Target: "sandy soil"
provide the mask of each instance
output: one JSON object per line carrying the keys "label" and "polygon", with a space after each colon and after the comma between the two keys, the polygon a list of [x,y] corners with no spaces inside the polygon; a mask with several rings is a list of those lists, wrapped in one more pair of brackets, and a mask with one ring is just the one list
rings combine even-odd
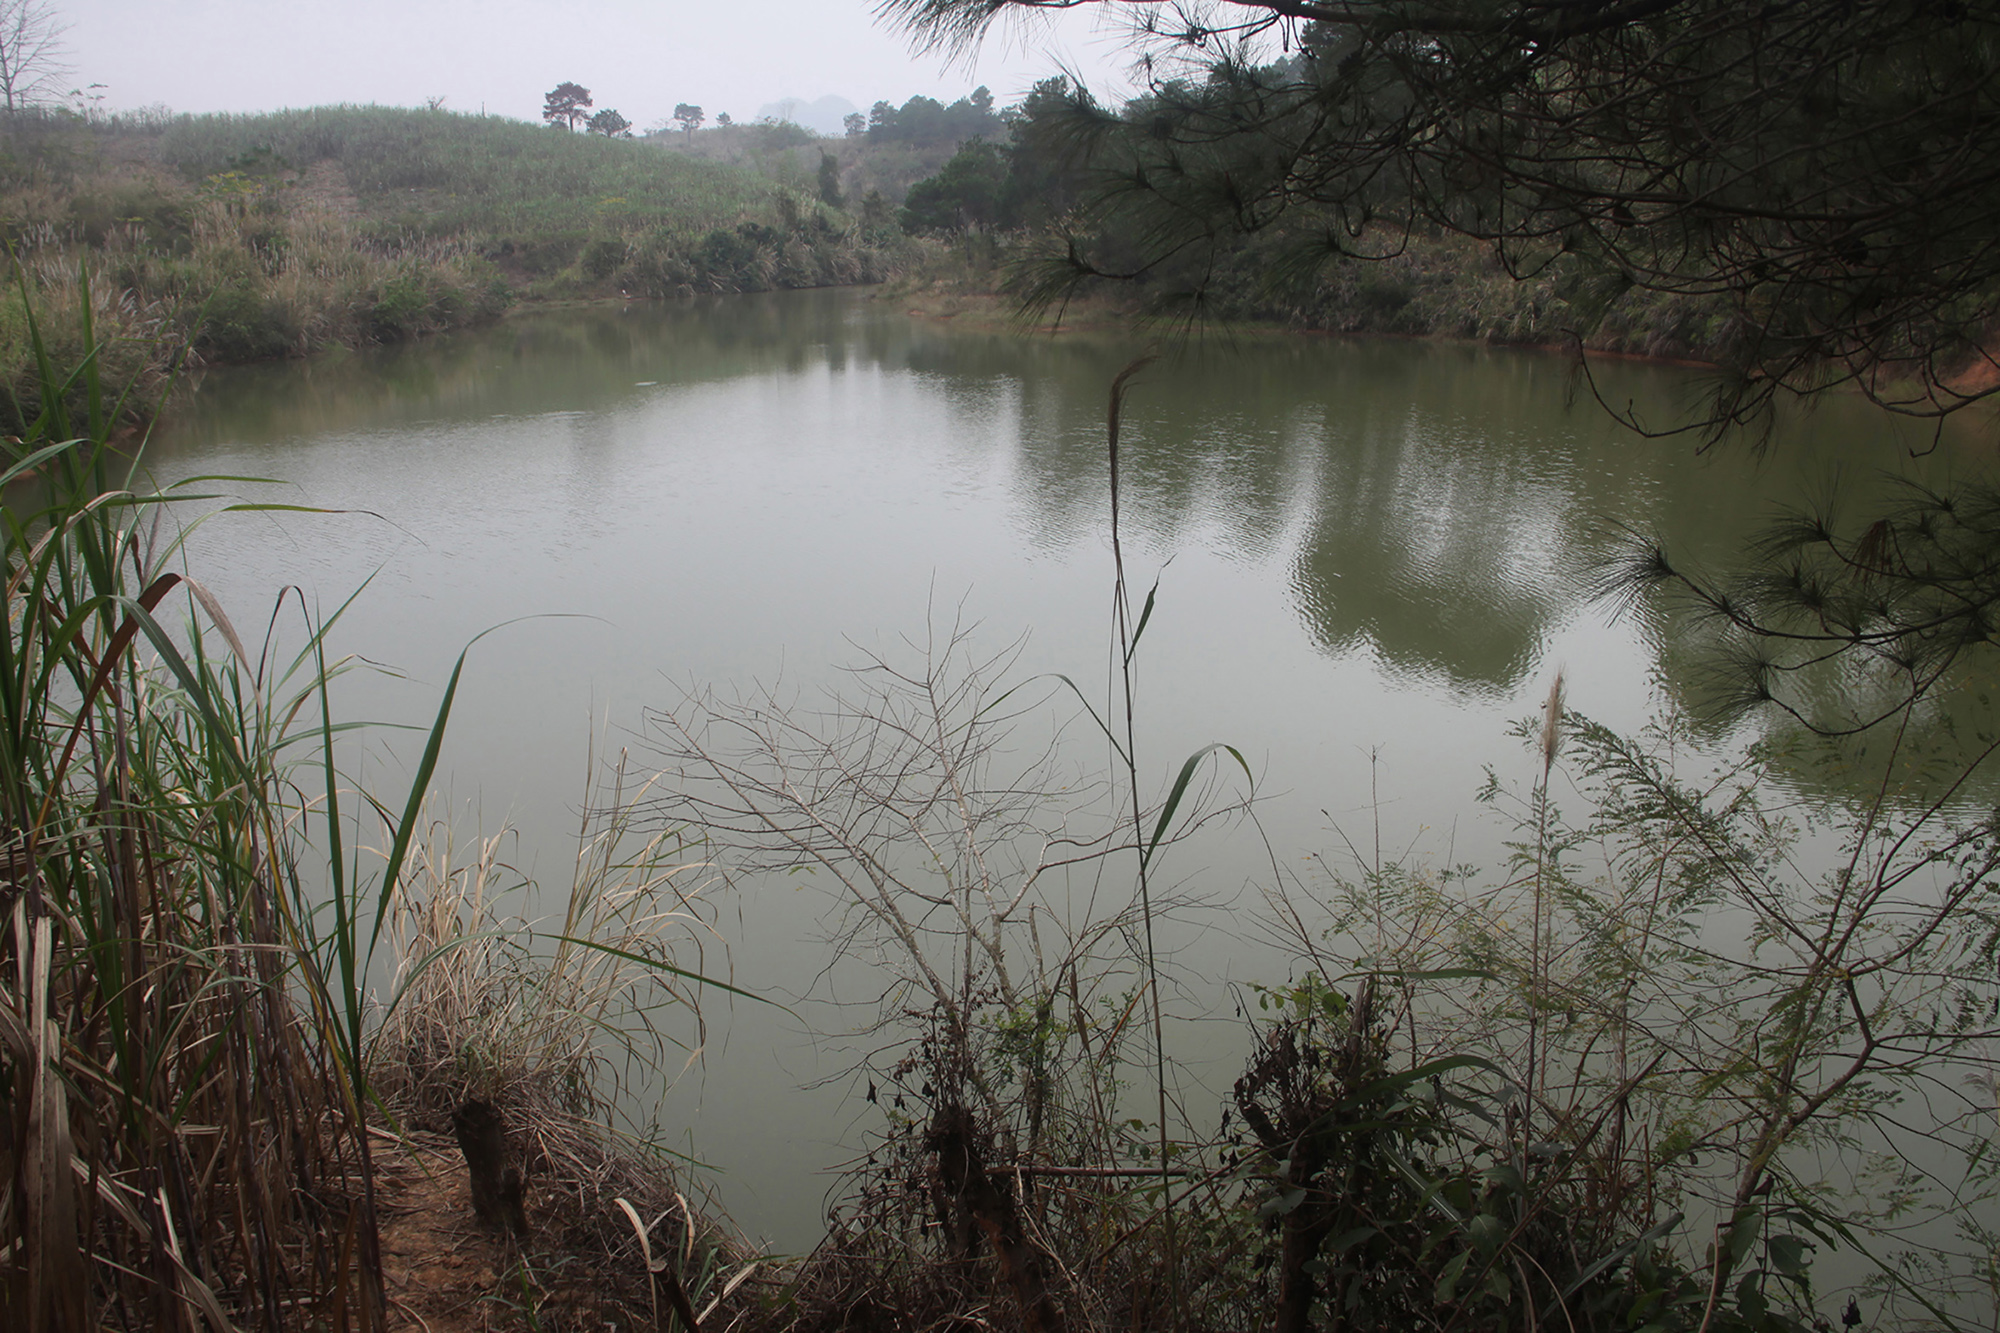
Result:
{"label": "sandy soil", "polygon": [[471,1333],[524,1327],[522,1308],[540,1295],[522,1263],[520,1250],[509,1238],[480,1226],[472,1212],[464,1161],[455,1144],[443,1136],[418,1136],[409,1142],[377,1144],[376,1166],[384,1282],[390,1305],[390,1326],[432,1333]]}

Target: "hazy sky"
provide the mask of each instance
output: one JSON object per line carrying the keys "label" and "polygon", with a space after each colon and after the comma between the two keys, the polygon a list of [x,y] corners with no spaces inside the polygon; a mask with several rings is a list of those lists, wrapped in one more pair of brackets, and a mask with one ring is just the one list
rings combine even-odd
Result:
{"label": "hazy sky", "polygon": [[539,119],[543,92],[568,79],[592,89],[598,108],[615,107],[641,128],[665,119],[680,100],[743,118],[782,98],[839,95],[862,107],[885,98],[899,103],[915,93],[954,99],[984,82],[1004,105],[1065,62],[1094,85],[1122,86],[1126,63],[1117,29],[1091,13],[1050,15],[1002,28],[971,61],[913,55],[907,37],[878,23],[868,0],[437,0],[56,0],[71,29],[66,38],[74,83],[101,82],[110,107],[127,109],[161,103],[177,111],[247,111],[340,102],[416,105],[442,94],[449,108]]}

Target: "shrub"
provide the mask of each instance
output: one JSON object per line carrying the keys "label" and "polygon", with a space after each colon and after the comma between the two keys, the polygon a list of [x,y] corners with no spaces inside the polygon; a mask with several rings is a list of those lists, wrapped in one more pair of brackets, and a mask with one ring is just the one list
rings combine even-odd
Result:
{"label": "shrub", "polygon": [[281,357],[297,351],[302,340],[302,332],[293,321],[287,306],[246,284],[231,283],[212,292],[201,306],[195,336],[196,348],[213,360],[242,361]]}
{"label": "shrub", "polygon": [[628,251],[626,243],[622,238],[601,238],[590,243],[584,247],[578,263],[585,275],[594,280],[601,281],[609,278],[626,262]]}

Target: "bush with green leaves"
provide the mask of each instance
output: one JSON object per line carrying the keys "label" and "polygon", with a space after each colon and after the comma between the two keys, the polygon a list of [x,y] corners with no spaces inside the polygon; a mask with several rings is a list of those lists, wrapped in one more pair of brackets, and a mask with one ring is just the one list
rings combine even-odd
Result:
{"label": "bush with green leaves", "polygon": [[[1434,1286],[1401,1292],[1390,1327],[1519,1326],[1560,1318],[1579,1328],[1809,1328],[1855,1294],[1881,1305],[1882,1322],[1978,1319],[1991,1252],[1981,1218],[1996,1202],[1988,1145],[2000,911],[2000,841],[1990,814],[1967,806],[1953,781],[1898,788],[1912,755],[1893,745],[1874,789],[1825,804],[1785,798],[1761,756],[1716,762],[1671,723],[1636,742],[1553,708],[1544,735],[1573,734],[1528,793],[1492,783],[1489,799],[1514,805],[1521,832],[1511,873],[1497,880],[1384,865],[1328,888],[1329,932],[1300,941],[1315,969],[1280,998],[1287,1018],[1266,1050],[1293,1051],[1320,1109],[1302,1131],[1257,1132],[1274,1209],[1288,1238],[1332,1209],[1364,1210],[1325,1224],[1297,1268],[1319,1301],[1377,1300],[1387,1271],[1434,1273]],[[1365,1142],[1390,1164],[1388,1202],[1357,1186],[1353,1156]],[[1379,1045],[1365,1078],[1336,1077],[1359,1024]],[[1568,821],[1550,791],[1554,779],[1570,780],[1585,813]],[[1315,1181],[1294,1180],[1303,1152],[1318,1152]],[[1960,782],[1991,748],[1958,760]]]}

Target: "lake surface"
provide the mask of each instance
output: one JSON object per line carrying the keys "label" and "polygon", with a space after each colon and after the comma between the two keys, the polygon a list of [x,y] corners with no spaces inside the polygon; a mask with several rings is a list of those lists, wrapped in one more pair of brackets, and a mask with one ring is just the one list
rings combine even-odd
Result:
{"label": "lake surface", "polygon": [[[544,313],[408,348],[209,373],[158,433],[148,462],[162,480],[212,473],[277,479],[220,487],[241,498],[345,511],[219,515],[194,534],[189,561],[249,634],[289,584],[329,611],[365,583],[332,644],[389,670],[345,676],[335,702],[346,716],[427,725],[458,652],[480,632],[513,621],[472,648],[446,746],[441,786],[464,836],[514,823],[519,866],[564,884],[591,753],[613,753],[691,687],[780,681],[806,699],[870,652],[909,662],[930,629],[963,619],[993,651],[1023,637],[1019,673],[1063,672],[1101,698],[1109,678],[1111,564],[1103,421],[1108,383],[1147,344],[1138,335],[1022,335],[922,320],[850,290]],[[1213,1001],[1231,983],[1284,980],[1292,964],[1255,924],[1276,862],[1305,878],[1374,843],[1434,863],[1496,860],[1509,830],[1473,799],[1488,767],[1525,784],[1533,765],[1509,725],[1536,712],[1559,665],[1573,706],[1617,728],[1635,728],[1689,689],[1674,623],[1647,607],[1618,618],[1590,596],[1591,570],[1627,527],[1659,531],[1684,562],[1721,568],[1776,504],[1902,466],[1923,435],[1889,431],[1857,403],[1831,402],[1766,453],[1632,437],[1587,398],[1572,407],[1569,364],[1550,353],[1258,335],[1173,348],[1135,382],[1125,418],[1122,522],[1133,583],[1160,588],[1139,658],[1139,753],[1160,783],[1201,744],[1228,741],[1258,770],[1259,821],[1173,849],[1171,877],[1221,905],[1173,923],[1162,943],[1189,977],[1167,1041],[1190,1059],[1186,1103],[1209,1113],[1245,1047],[1240,1024]],[[719,1192],[743,1226],[786,1247],[811,1244],[835,1168],[880,1120],[861,1097],[844,1010],[805,1001],[795,1018],[750,1006],[713,1010],[706,1065],[667,1101],[671,1141],[717,1166]],[[721,914],[738,985],[790,1000],[812,987],[824,907],[789,884],[735,893]],[[1701,389],[1698,371],[1613,362],[1596,369],[1600,391],[1660,419]],[[383,731],[347,766],[395,791],[411,747]],[[1976,444],[1951,440],[1924,464],[1933,474],[1968,464]]]}

